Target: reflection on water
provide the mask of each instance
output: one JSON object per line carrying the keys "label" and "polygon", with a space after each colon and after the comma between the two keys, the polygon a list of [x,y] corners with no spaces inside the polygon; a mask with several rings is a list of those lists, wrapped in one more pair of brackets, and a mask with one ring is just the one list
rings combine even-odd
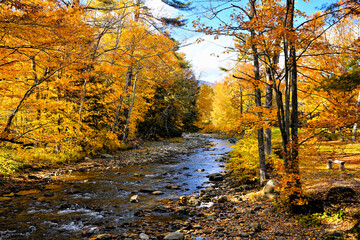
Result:
{"label": "reflection on water", "polygon": [[[210,139],[212,145],[198,150],[194,153],[186,155],[181,155],[171,159],[166,159],[167,164],[154,163],[145,165],[135,165],[126,167],[117,171],[97,172],[78,172],[61,176],[65,183],[51,184],[47,185],[45,191],[29,190],[13,193],[0,197],[0,239],[84,239],[82,232],[96,232],[99,226],[113,229],[116,234],[116,227],[126,221],[135,221],[140,218],[133,215],[138,210],[151,208],[163,199],[198,193],[199,189],[210,184],[206,176],[211,173],[219,172],[223,170],[215,160],[230,150],[230,145],[226,140]],[[139,195],[140,203],[130,203],[129,198],[135,194]],[[149,218],[168,219],[172,217],[166,214],[153,215]],[[152,195],[151,191],[161,191],[163,195]],[[174,189],[173,185],[180,189]],[[199,172],[198,169],[205,169]]]}

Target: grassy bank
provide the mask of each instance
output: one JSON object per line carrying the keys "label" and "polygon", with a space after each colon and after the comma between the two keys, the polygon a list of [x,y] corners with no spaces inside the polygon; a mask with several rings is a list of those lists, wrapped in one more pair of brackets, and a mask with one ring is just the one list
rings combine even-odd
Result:
{"label": "grassy bank", "polygon": [[[317,212],[313,213],[311,203],[304,203],[305,208],[309,209],[309,213],[297,216],[297,222],[304,227],[311,229],[322,228],[326,228],[330,232],[334,230],[353,233],[360,235],[359,228],[360,205],[359,201],[360,197],[360,142],[353,143],[347,140],[343,141],[320,138],[305,142],[300,148],[300,173],[304,194],[307,198],[321,201],[325,206],[324,211]],[[230,153],[231,158],[227,166],[232,171],[237,179],[245,183],[252,182],[258,182],[259,174],[257,139],[256,133],[251,133],[242,138],[233,146],[234,150]],[[281,143],[279,129],[273,130],[273,150],[271,155],[266,158],[269,177],[277,179],[281,181],[283,160],[281,158]],[[328,202],[327,195],[330,189],[339,186],[352,188],[357,194],[351,199],[344,199],[340,198],[338,202]],[[329,159],[345,161],[345,171],[341,171],[338,164],[334,163],[332,169],[327,169],[327,163]],[[334,236],[329,235],[329,239],[346,239],[342,235],[335,232]]]}

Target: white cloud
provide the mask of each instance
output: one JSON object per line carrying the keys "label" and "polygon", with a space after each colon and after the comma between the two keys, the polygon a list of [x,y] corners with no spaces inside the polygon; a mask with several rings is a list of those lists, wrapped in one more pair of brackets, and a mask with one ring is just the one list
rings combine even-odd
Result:
{"label": "white cloud", "polygon": [[219,39],[214,40],[214,36],[202,36],[203,41],[196,43],[196,37],[191,38],[185,41],[184,46],[179,49],[186,54],[186,59],[191,62],[194,71],[197,76],[200,76],[200,80],[203,80],[211,82],[218,82],[222,80],[225,75],[223,71],[219,70],[219,67],[227,68],[233,65],[235,57],[235,53],[223,53],[226,51],[226,47],[233,47],[233,41],[231,37],[220,36]]}
{"label": "white cloud", "polygon": [[178,10],[175,9],[162,2],[161,0],[146,0],[145,3],[145,4],[151,11],[156,17],[169,17],[167,18],[173,17],[178,15]]}

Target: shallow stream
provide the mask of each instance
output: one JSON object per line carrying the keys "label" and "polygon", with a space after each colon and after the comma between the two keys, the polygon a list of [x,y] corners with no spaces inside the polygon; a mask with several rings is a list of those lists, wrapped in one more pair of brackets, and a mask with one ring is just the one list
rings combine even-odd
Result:
{"label": "shallow stream", "polygon": [[[46,185],[46,191],[34,190],[23,191],[7,194],[8,200],[0,201],[0,239],[85,239],[83,232],[95,232],[100,227],[105,228],[117,235],[118,226],[125,222],[142,220],[135,214],[141,210],[151,209],[164,199],[175,198],[184,195],[197,194],[201,188],[211,185],[207,178],[209,174],[223,171],[224,164],[215,160],[231,150],[229,142],[225,140],[210,138],[210,145],[198,149],[193,153],[181,155],[166,159],[165,163],[154,163],[143,165],[131,165],[116,171],[94,172],[75,172],[70,175],[62,175],[59,183]],[[139,195],[139,203],[129,203],[132,195]],[[162,195],[153,195],[152,191],[162,191]]]}

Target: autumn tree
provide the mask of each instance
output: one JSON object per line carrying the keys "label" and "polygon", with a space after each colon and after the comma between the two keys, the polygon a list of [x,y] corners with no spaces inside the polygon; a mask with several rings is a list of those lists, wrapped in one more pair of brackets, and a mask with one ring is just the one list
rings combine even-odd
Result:
{"label": "autumn tree", "polygon": [[60,136],[66,132],[60,129],[67,129],[67,135],[71,130],[72,120],[67,115],[73,104],[69,102],[64,103],[62,96],[67,92],[77,91],[77,87],[72,84],[73,80],[79,78],[83,73],[79,69],[85,69],[89,60],[88,55],[89,44],[92,40],[92,29],[82,21],[83,10],[77,5],[68,6],[61,1],[32,1],[24,3],[20,1],[1,1],[1,16],[0,29],[2,36],[0,42],[1,70],[2,108],[3,116],[7,116],[2,122],[1,141],[30,143],[53,143],[62,141],[66,136]]}
{"label": "autumn tree", "polygon": [[211,115],[213,102],[214,94],[214,90],[212,86],[205,84],[201,84],[199,88],[199,90],[198,97],[196,102],[198,117],[196,125],[201,129],[204,129],[205,132],[211,124],[212,126],[211,119]]}
{"label": "autumn tree", "polygon": [[[124,141],[127,140],[130,131],[133,132],[137,131],[129,128],[136,126],[136,122],[132,123],[132,111],[135,105],[136,89],[142,87],[138,77],[148,69],[151,71],[156,68],[155,65],[146,65],[156,62],[160,63],[159,68],[161,64],[161,58],[166,59],[165,55],[171,54],[177,48],[177,44],[169,40],[167,30],[163,28],[167,24],[181,26],[184,20],[179,17],[172,18],[158,17],[153,15],[149,9],[145,6],[143,1],[98,1],[89,4],[86,8],[93,13],[92,22],[99,23],[99,39],[100,45],[99,60],[102,64],[104,68],[102,71],[108,76],[105,82],[104,94],[109,93],[112,100],[111,107],[115,104],[115,109],[112,123],[110,127],[111,131]],[[167,4],[174,8],[185,10],[189,8],[189,4],[169,1]],[[155,82],[151,79],[153,85],[147,88],[154,95]],[[143,113],[145,113],[148,106],[143,109]],[[108,61],[109,57],[113,60]],[[115,88],[116,93],[112,92]],[[147,76],[144,78],[153,78]]]}
{"label": "autumn tree", "polygon": [[[154,95],[150,98],[145,98],[146,103],[153,102],[153,103],[146,113],[143,120],[138,123],[137,135],[143,138],[147,138],[156,139],[160,137],[180,136],[184,132],[192,132],[198,129],[194,125],[197,116],[195,107],[198,93],[198,87],[197,82],[191,70],[189,65],[180,54],[175,54],[173,60],[172,64],[166,65],[162,64],[162,71],[158,71],[155,76],[157,80],[155,84]],[[162,63],[157,63],[158,66]]]}
{"label": "autumn tree", "polygon": [[[90,2],[86,5],[79,1],[68,2],[67,1],[32,1],[25,4],[18,1],[6,1],[1,3],[1,17],[0,28],[3,36],[0,41],[0,66],[2,97],[2,130],[1,141],[42,146],[57,151],[81,151],[93,154],[100,150],[116,150],[122,145],[119,139],[134,138],[143,134],[138,133],[139,123],[144,122],[149,109],[154,109],[158,103],[153,98],[161,85],[165,92],[182,93],[170,100],[171,104],[176,107],[171,116],[174,120],[177,128],[181,131],[189,129],[195,116],[194,109],[197,85],[189,68],[182,67],[182,57],[177,53],[178,43],[170,38],[166,28],[156,28],[150,22],[162,22],[151,17],[143,6],[129,1],[98,1]],[[116,131],[111,131],[117,119],[119,120]]]}

